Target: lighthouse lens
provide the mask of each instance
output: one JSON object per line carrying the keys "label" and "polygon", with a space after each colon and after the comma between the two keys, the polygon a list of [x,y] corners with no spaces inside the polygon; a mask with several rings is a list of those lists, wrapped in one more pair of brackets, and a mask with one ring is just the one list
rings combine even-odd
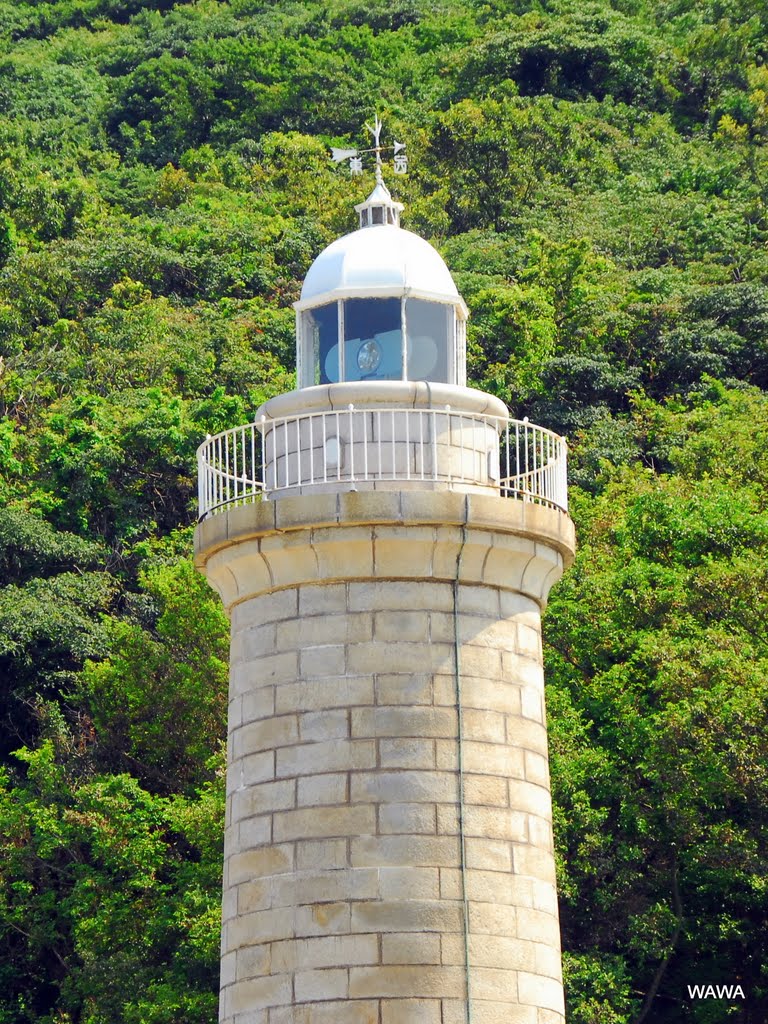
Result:
{"label": "lighthouse lens", "polygon": [[402,376],[402,301],[399,297],[386,298],[354,298],[344,301],[344,381],[372,380],[399,380]]}
{"label": "lighthouse lens", "polygon": [[362,344],[358,350],[357,359],[358,367],[362,373],[372,373],[376,371],[381,361],[381,349],[375,340],[371,339]]}

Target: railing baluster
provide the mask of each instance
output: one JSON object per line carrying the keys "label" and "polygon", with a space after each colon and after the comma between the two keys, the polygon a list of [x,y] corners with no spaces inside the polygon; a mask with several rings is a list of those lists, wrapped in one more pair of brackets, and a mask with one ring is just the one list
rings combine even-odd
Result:
{"label": "railing baluster", "polygon": [[211,469],[211,450],[212,444],[210,438],[208,438],[202,451],[201,465],[199,471],[204,480],[204,485],[205,507],[200,509],[201,516],[207,515],[212,506],[211,483],[212,478]]}
{"label": "railing baluster", "polygon": [[323,483],[327,482],[327,435],[326,424],[327,420],[325,414],[322,417],[323,440],[322,451],[323,477]]}
{"label": "railing baluster", "polygon": [[406,409],[404,418],[405,422],[405,441],[406,463],[406,479],[411,480],[410,437],[410,411]]}
{"label": "railing baluster", "polygon": [[228,471],[229,461],[228,453],[229,445],[229,436],[228,432],[223,435],[223,439],[220,476],[220,486],[221,490],[220,497],[220,502],[225,503],[229,498],[229,475]]}
{"label": "railing baluster", "polygon": [[519,421],[515,421],[516,450],[515,459],[515,479],[516,483],[515,490],[515,497],[519,492],[519,485],[521,470],[520,447],[520,425]]}
{"label": "railing baluster", "polygon": [[225,485],[226,501],[229,502],[231,497],[231,485],[230,462],[230,433],[228,430],[225,435]]}
{"label": "railing baluster", "polygon": [[288,418],[283,418],[283,462],[285,470],[285,487],[287,488],[291,486],[290,470],[289,451]]}
{"label": "railing baluster", "polygon": [[296,419],[296,450],[297,472],[297,483],[300,487],[302,484],[301,449],[301,418]]}
{"label": "railing baluster", "polygon": [[217,447],[219,443],[219,437],[214,437],[211,446],[211,508],[215,508],[217,503],[217,488],[216,467],[217,463],[216,456]]}
{"label": "railing baluster", "polygon": [[537,430],[539,442],[540,456],[540,466],[537,492],[537,496],[540,500],[546,493],[545,489],[546,485],[547,461],[546,456],[546,437],[542,432]]}
{"label": "railing baluster", "polygon": [[424,449],[424,410],[418,410],[419,422],[419,451],[421,468],[420,469],[420,476],[421,480],[425,480]]}
{"label": "railing baluster", "polygon": [[337,457],[336,459],[337,467],[336,477],[339,482],[341,479],[342,443],[340,433],[340,415],[337,409],[335,414],[336,422]]}
{"label": "railing baluster", "polygon": [[462,415],[459,411],[454,417],[457,421],[458,436],[460,441],[460,456],[458,480],[463,482],[465,478],[466,450],[467,440],[463,425],[463,419]]}
{"label": "railing baluster", "polygon": [[198,460],[198,465],[199,481],[202,485],[203,500],[200,501],[199,512],[200,519],[206,515],[211,507],[210,488],[211,475],[210,472],[210,450],[211,444],[209,436],[201,450]]}
{"label": "railing baluster", "polygon": [[396,435],[395,422],[395,410],[391,409],[391,438],[390,440],[392,452],[391,471],[391,478],[396,479],[398,475],[396,458],[397,454],[396,449],[396,443],[395,439]]}
{"label": "railing baluster", "polygon": [[507,487],[506,489],[508,497],[510,474],[510,425],[508,420],[505,428],[506,438],[506,454],[505,459],[506,473]]}
{"label": "railing baluster", "polygon": [[233,497],[236,504],[238,497],[238,452],[237,435],[236,431],[232,433],[233,449],[233,463],[232,467],[233,485]]}
{"label": "railing baluster", "polygon": [[315,414],[310,414],[308,418],[309,420],[309,453],[310,475],[310,483],[314,484],[315,480],[314,473],[314,422]]}
{"label": "railing baluster", "polygon": [[[479,457],[481,450],[481,441],[478,435],[478,420],[473,425],[470,420],[471,425],[473,448],[472,471],[474,477],[482,482],[483,469]],[[484,424],[484,420],[480,419],[479,423]],[[483,438],[485,432],[481,432]],[[486,460],[486,472],[487,470],[487,458]]]}
{"label": "railing baluster", "polygon": [[250,442],[250,451],[249,476],[248,480],[249,486],[249,493],[255,496],[257,489],[256,483],[257,477],[255,467],[255,424],[250,424],[249,428],[250,434],[249,440]]}
{"label": "railing baluster", "polygon": [[562,474],[561,485],[562,489],[561,502],[561,507],[567,512],[568,506],[567,477],[567,458],[568,460],[567,444],[563,440],[562,445],[561,474]]}
{"label": "railing baluster", "polygon": [[210,454],[211,444],[210,436],[203,447],[201,457],[198,463],[198,471],[203,484],[204,504],[202,501],[199,512],[201,518],[207,514],[212,505],[210,489],[211,489]]}
{"label": "railing baluster", "polygon": [[448,481],[451,482],[453,478],[453,462],[452,455],[453,443],[451,431],[451,406],[447,403],[445,410],[447,429],[446,431],[448,444]]}
{"label": "railing baluster", "polygon": [[465,471],[464,479],[467,480],[477,479],[477,461],[475,457],[477,454],[477,421],[474,422],[467,417],[462,417],[469,426],[469,459],[466,460],[469,467],[469,475]]}
{"label": "railing baluster", "polygon": [[239,468],[240,484],[240,498],[242,499],[246,492],[246,475],[245,471],[246,467],[245,427],[240,427],[240,464]]}
{"label": "railing baluster", "polygon": [[232,500],[236,505],[238,497],[238,460],[237,456],[238,454],[237,433],[236,429],[230,431],[231,447],[231,452],[230,457],[231,463],[230,470],[232,494]]}
{"label": "railing baluster", "polygon": [[[476,479],[477,475],[476,470],[477,439],[476,435],[477,431],[477,420],[473,421],[467,417],[462,416],[462,420],[468,423],[469,428],[467,432],[469,443],[469,456],[465,465],[465,474],[464,479],[468,480]],[[469,475],[466,472],[467,465],[470,469]]]}
{"label": "railing baluster", "polygon": [[197,463],[198,479],[197,483],[198,499],[198,518],[200,518],[205,514],[205,510],[204,490],[205,486],[204,459],[200,457],[200,453],[198,451]]}
{"label": "railing baluster", "polygon": [[257,489],[258,483],[258,476],[261,475],[262,479],[262,489],[266,492],[268,484],[266,470],[267,466],[265,457],[266,451],[266,442],[264,426],[266,422],[266,417],[262,414],[261,420],[262,426],[259,445],[260,453],[260,466],[261,472],[259,475],[257,465],[255,461],[255,442],[256,432],[254,428],[253,433],[254,455],[253,469],[254,473],[254,493]]}
{"label": "railing baluster", "polygon": [[209,454],[211,461],[209,467],[209,508],[215,508],[217,501],[217,494],[216,487],[217,487],[215,470],[216,450],[216,443],[213,439],[209,446]]}
{"label": "railing baluster", "polygon": [[461,446],[460,473],[458,479],[463,482],[466,478],[465,468],[467,460],[467,436],[464,428],[462,415],[459,411],[456,415]]}
{"label": "railing baluster", "polygon": [[274,479],[274,486],[275,490],[279,489],[281,485],[280,480],[280,471],[279,464],[280,462],[278,453],[279,449],[279,421],[274,419],[271,423],[271,430],[273,454],[272,462]]}
{"label": "railing baluster", "polygon": [[378,461],[377,466],[377,472],[380,480],[383,476],[381,438],[381,410],[375,410],[376,424],[377,450]]}
{"label": "railing baluster", "polygon": [[212,437],[207,446],[208,460],[209,458],[207,473],[208,471],[208,509],[209,511],[215,507],[215,478],[214,471],[216,438]]}
{"label": "railing baluster", "polygon": [[[368,468],[368,412],[361,412],[361,418],[363,437],[363,459],[364,463],[363,474],[363,479],[367,481],[369,477]],[[371,427],[372,425],[372,416],[371,414]]]}
{"label": "railing baluster", "polygon": [[273,454],[274,480],[274,484],[276,491],[286,484],[281,483],[281,462],[279,452],[280,451],[279,432],[280,421],[276,419],[271,422],[271,427]]}
{"label": "railing baluster", "polygon": [[354,463],[354,425],[353,412],[354,406],[350,403],[348,407],[349,415],[350,448],[350,479],[354,482],[355,480]]}
{"label": "railing baluster", "polygon": [[[276,488],[276,457],[274,433],[274,425],[268,425],[266,417],[262,415],[261,456],[261,467],[265,480],[265,484],[269,485],[269,490],[272,491]],[[269,459],[269,445],[270,439],[272,443],[273,454],[271,462]]]}
{"label": "railing baluster", "polygon": [[277,419],[270,421],[270,433],[272,440],[272,460],[271,464],[273,468],[274,489],[277,490],[282,486],[280,480],[279,436],[279,422]]}

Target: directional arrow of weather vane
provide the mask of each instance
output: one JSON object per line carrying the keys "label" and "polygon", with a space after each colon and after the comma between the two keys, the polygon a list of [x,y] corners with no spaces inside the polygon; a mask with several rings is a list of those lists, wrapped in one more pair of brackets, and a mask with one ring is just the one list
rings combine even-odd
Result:
{"label": "directional arrow of weather vane", "polygon": [[375,153],[376,159],[376,179],[379,183],[382,179],[381,171],[382,165],[382,152],[391,150],[393,154],[393,170],[395,174],[405,174],[407,170],[407,156],[405,152],[406,143],[394,141],[392,146],[382,147],[380,141],[382,123],[377,114],[374,121],[374,126],[364,125],[374,138],[375,145],[367,149],[347,149],[332,147],[332,160],[337,163],[348,160],[351,175],[361,175],[363,168],[363,155],[370,153]]}

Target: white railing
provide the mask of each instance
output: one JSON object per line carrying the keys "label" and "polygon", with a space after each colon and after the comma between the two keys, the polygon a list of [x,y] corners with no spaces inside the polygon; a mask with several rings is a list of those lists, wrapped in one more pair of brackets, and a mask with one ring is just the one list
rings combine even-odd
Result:
{"label": "white railing", "polygon": [[567,510],[566,445],[564,438],[528,422],[450,409],[366,408],[351,406],[347,408],[258,421],[208,437],[198,450],[199,519],[232,506],[291,493],[319,490],[366,489],[386,481],[398,481],[409,487],[474,488]]}

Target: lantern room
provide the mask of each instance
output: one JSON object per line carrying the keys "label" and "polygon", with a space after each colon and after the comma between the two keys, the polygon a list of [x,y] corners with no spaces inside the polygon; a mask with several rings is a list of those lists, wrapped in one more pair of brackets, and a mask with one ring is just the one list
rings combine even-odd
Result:
{"label": "lantern room", "polygon": [[[297,389],[268,399],[256,412],[255,422],[209,438],[201,450],[200,504],[202,517],[230,504],[248,500],[365,490],[442,490],[523,496],[566,510],[565,441],[531,424],[510,420],[506,405],[497,397],[466,386],[466,307],[442,257],[426,240],[399,226],[403,205],[393,199],[381,177],[380,123],[375,121],[376,185],[368,197],[356,206],[359,228],[329,244],[309,267],[296,308]],[[361,162],[356,150],[333,150],[334,158]]]}
{"label": "lantern room", "polygon": [[306,275],[297,309],[297,375],[299,388],[359,381],[421,381],[464,386],[466,382],[466,307],[442,258],[428,242],[398,225],[403,204],[394,201],[383,182],[378,182],[369,197],[355,207],[359,217],[359,229],[334,241],[317,257]]}

